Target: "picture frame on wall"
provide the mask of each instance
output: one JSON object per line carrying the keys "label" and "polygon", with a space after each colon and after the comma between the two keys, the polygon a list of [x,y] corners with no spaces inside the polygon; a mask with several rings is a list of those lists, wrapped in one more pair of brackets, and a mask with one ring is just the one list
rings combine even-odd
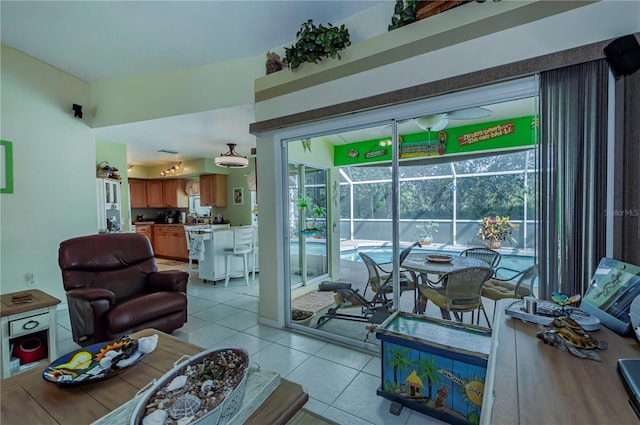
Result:
{"label": "picture frame on wall", "polygon": [[12,142],[0,140],[0,193],[13,193],[13,165]]}
{"label": "picture frame on wall", "polygon": [[233,205],[243,205],[244,203],[244,199],[243,188],[241,187],[235,187],[237,188],[233,188]]}

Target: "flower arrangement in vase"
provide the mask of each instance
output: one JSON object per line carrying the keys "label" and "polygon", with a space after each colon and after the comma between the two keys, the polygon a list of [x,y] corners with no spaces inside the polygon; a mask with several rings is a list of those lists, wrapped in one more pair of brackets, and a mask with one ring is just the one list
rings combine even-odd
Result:
{"label": "flower arrangement in vase", "polygon": [[501,216],[497,215],[494,217],[484,217],[481,222],[478,233],[481,237],[486,248],[500,248],[503,241],[507,240],[513,244],[517,242],[511,235],[513,229],[518,227],[518,225],[510,221],[509,216]]}

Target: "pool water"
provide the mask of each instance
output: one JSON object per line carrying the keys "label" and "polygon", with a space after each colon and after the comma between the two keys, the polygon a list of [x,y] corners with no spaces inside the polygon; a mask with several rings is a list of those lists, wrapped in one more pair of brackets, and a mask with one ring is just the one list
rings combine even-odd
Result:
{"label": "pool water", "polygon": [[[341,260],[357,262],[363,262],[358,252],[363,252],[368,254],[376,262],[382,264],[391,262],[392,254],[392,247],[389,246],[381,247],[370,246],[372,247],[362,247],[358,249],[350,249],[341,251]],[[528,256],[503,254],[497,267],[504,267],[515,270],[520,271],[524,270],[534,264],[534,257]],[[326,244],[313,242],[304,244],[308,255],[326,255]],[[423,252],[426,254],[440,254],[459,255],[460,251],[431,250],[423,248],[414,248],[411,252]],[[291,253],[298,253],[298,243],[291,243]],[[500,277],[509,277],[510,273],[506,273],[506,275],[500,275]]]}

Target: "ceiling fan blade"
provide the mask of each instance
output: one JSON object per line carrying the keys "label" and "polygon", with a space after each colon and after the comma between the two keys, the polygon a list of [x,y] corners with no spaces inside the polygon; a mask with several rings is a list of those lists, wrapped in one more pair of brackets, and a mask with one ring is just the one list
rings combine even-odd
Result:
{"label": "ceiling fan blade", "polygon": [[448,119],[443,117],[438,124],[431,128],[431,131],[437,131],[435,132],[442,130],[447,126],[449,121]]}
{"label": "ceiling fan blade", "polygon": [[488,109],[481,107],[474,107],[470,108],[462,109],[459,110],[448,112],[444,114],[445,118],[452,119],[458,119],[462,120],[467,119],[477,119],[487,117],[492,115],[492,111]]}

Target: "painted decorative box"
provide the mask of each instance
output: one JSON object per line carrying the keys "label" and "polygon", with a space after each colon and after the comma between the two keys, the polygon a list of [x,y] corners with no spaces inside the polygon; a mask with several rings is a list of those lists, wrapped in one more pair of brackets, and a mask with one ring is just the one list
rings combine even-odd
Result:
{"label": "painted decorative box", "polygon": [[480,419],[487,366],[491,345],[491,331],[483,327],[424,317],[404,312],[396,312],[376,329],[376,338],[381,340],[381,361],[382,365],[381,384],[377,394],[412,409],[452,424],[478,424]]}

